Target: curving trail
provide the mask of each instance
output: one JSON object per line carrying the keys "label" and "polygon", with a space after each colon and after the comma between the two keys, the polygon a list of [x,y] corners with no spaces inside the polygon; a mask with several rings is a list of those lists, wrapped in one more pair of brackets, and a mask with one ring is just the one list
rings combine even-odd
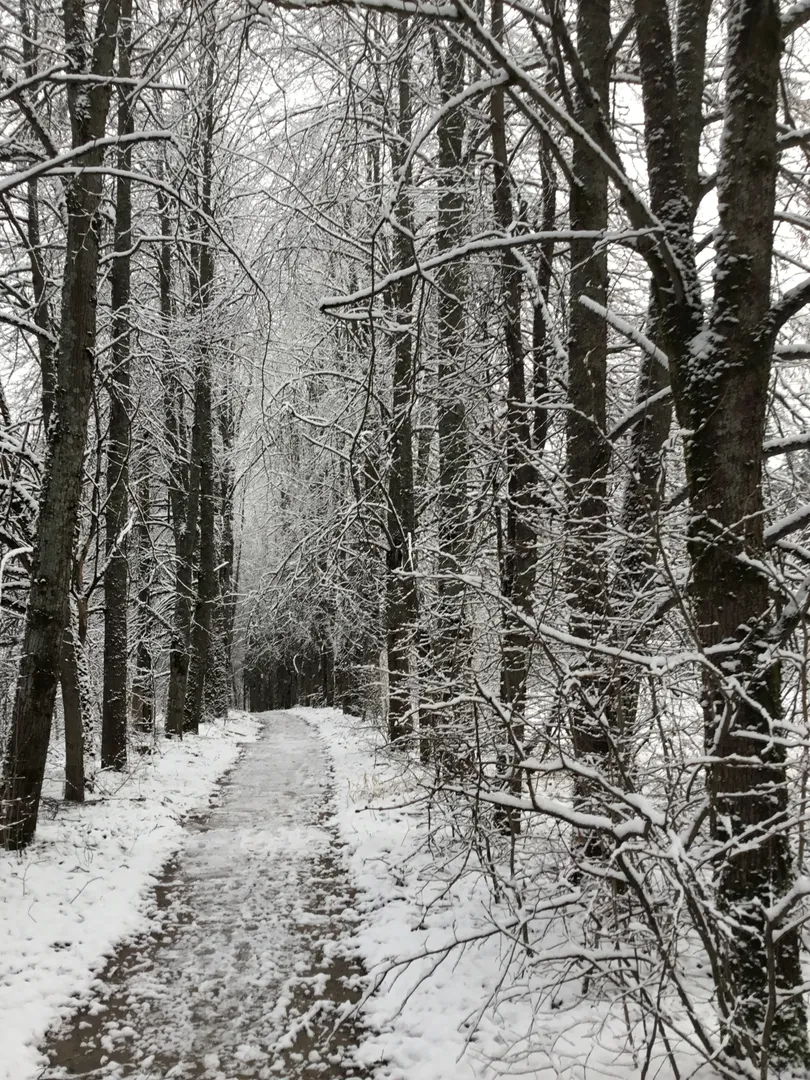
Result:
{"label": "curving trail", "polygon": [[345,956],[354,916],[352,891],[340,860],[337,838],[330,824],[331,791],[328,755],[315,732],[294,712],[267,713],[261,739],[250,746],[223,784],[219,801],[203,820],[190,824],[188,840],[158,886],[158,906],[164,909],[159,929],[144,940],[122,948],[100,978],[98,997],[50,1042],[51,1077],[78,1076],[116,1080],[268,1080],[272,1077],[360,1078],[368,1075],[354,1065],[352,1051],[363,1034],[349,1023],[330,1039],[336,1017],[359,997],[360,968]]}

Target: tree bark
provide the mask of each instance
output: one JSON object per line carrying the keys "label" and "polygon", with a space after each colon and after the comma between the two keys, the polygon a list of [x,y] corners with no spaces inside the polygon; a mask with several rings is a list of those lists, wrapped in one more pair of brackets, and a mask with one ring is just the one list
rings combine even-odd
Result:
{"label": "tree bark", "polygon": [[195,408],[195,425],[199,427],[199,498],[200,502],[199,525],[199,567],[194,614],[190,638],[190,658],[188,684],[185,705],[184,730],[196,733],[202,718],[205,686],[211,660],[211,634],[213,609],[217,599],[215,518],[213,464],[211,369],[208,345],[204,343],[198,362],[200,367]]}
{"label": "tree bark", "polygon": [[235,421],[233,405],[227,386],[224,391],[225,399],[219,411],[219,425],[222,454],[219,482],[220,489],[219,500],[221,526],[218,562],[218,595],[214,613],[214,627],[210,705],[212,716],[226,718],[233,699],[232,648],[236,609],[235,580],[234,487],[233,453],[235,437]]}
{"label": "tree bark", "polygon": [[[572,635],[592,643],[607,632],[607,475],[611,452],[606,437],[607,325],[604,318],[580,302],[584,296],[605,307],[608,287],[607,253],[591,238],[575,237],[571,243],[568,362],[568,396],[570,407],[566,413],[566,438],[568,505],[567,571],[571,596],[570,626]],[[588,85],[577,84],[575,105],[577,122],[593,136],[598,127],[600,110],[606,114],[609,104],[610,0],[579,0],[576,20],[577,50]],[[571,729],[575,754],[584,764],[604,772],[611,768],[613,737],[606,714],[606,680],[596,657],[585,653],[572,667],[577,679],[570,692]],[[607,174],[599,156],[578,140],[574,144],[572,160],[574,179],[570,193],[570,229],[600,231],[608,227]],[[575,800],[585,806],[594,801],[593,785],[578,778],[575,782]],[[585,854],[598,854],[602,839],[588,835]]]}
{"label": "tree bark", "polygon": [[719,842],[732,844],[718,868],[718,900],[735,924],[726,941],[726,966],[737,1009],[729,1030],[749,1053],[761,1049],[777,1065],[809,1064],[806,1007],[800,994],[781,1007],[768,1026],[768,958],[772,954],[776,992],[795,991],[802,983],[798,928],[788,929],[773,942],[763,912],[793,887],[793,869],[787,823],[788,781],[785,748],[772,732],[781,715],[779,666],[767,659],[767,640],[772,621],[767,577],[754,567],[764,554],[763,522],[762,451],[775,332],[769,321],[777,151],[776,120],[781,31],[778,9],[772,1],[736,0],[730,8],[723,155],[718,171],[719,232],[717,237],[714,305],[710,321],[712,348],[703,363],[696,363],[688,395],[690,420],[695,425],[685,445],[692,514],[689,545],[694,575],[697,619],[703,647],[735,641],[739,644],[736,667],[748,693],[733,696],[721,681],[707,675],[704,690],[712,833]]}
{"label": "tree bark", "polygon": [[[386,616],[388,678],[388,735],[393,743],[412,732],[413,724],[409,718],[411,682],[410,654],[418,619],[418,597],[415,576],[414,550],[416,539],[412,414],[415,389],[415,372],[412,333],[413,280],[406,276],[395,289],[396,317],[401,327],[395,336],[392,407],[391,462],[388,490]],[[398,224],[394,237],[394,265],[404,267],[410,264],[412,253],[413,214],[409,184],[411,177],[410,166],[405,167],[405,157],[411,140],[412,118],[408,19],[398,15],[397,40],[399,52],[397,75],[398,100],[397,140],[392,150],[393,173],[400,184],[397,206]]]}
{"label": "tree bark", "polygon": [[165,731],[167,737],[182,738],[189,660],[189,641],[193,608],[193,567],[196,549],[200,475],[199,448],[200,430],[195,418],[193,423],[190,449],[184,419],[183,389],[168,348],[168,342],[172,321],[172,254],[168,239],[172,228],[166,196],[159,193],[162,242],[158,263],[161,319],[166,339],[165,365],[163,375],[163,392],[165,431],[170,451],[169,472],[169,499],[175,552],[174,567],[174,608],[169,660],[169,674]]}
{"label": "tree bark", "polygon": [[213,211],[212,185],[213,173],[215,42],[213,38],[207,42],[208,56],[205,71],[202,143],[200,147],[202,185],[198,256],[194,289],[199,329],[195,410],[195,425],[199,438],[195,455],[199,465],[199,565],[193,622],[191,628],[189,677],[185,706],[184,729],[196,734],[202,719],[206,680],[210,678],[212,618],[217,598],[215,514],[212,378],[211,361],[213,332],[210,313],[215,271],[211,232],[209,224]]}
{"label": "tree bark", "polygon": [[142,476],[138,485],[138,502],[139,518],[136,531],[137,539],[137,575],[138,586],[136,666],[132,686],[132,717],[135,730],[143,736],[152,737],[154,733],[154,678],[151,639],[152,618],[151,614],[152,592],[151,586],[154,568],[154,557],[149,522],[151,511],[150,479],[148,473],[150,463],[144,454],[141,464]]}
{"label": "tree bark", "polygon": [[79,654],[80,647],[75,620],[72,616],[64,632],[60,665],[60,679],[62,692],[65,733],[65,772],[64,797],[66,801],[83,802],[85,798],[84,740],[86,703],[82,693]]}
{"label": "tree bark", "polygon": [[[124,537],[128,513],[129,460],[131,439],[130,404],[130,369],[131,333],[130,324],[132,213],[131,181],[125,173],[131,171],[132,158],[131,149],[126,143],[118,152],[118,164],[121,174],[117,177],[114,246],[111,280],[112,330],[112,369],[109,375],[109,422],[106,483],[107,497],[105,521],[107,562],[104,577],[105,612],[104,617],[104,666],[101,745],[101,767],[121,771],[127,764],[128,588],[128,545]],[[118,63],[119,77],[130,78],[130,52],[132,29],[132,0],[121,0],[119,27]],[[131,89],[123,84],[119,89],[118,134],[124,137],[133,131],[132,111],[127,96]]]}
{"label": "tree bark", "polygon": [[[671,427],[672,399],[652,403],[632,429],[627,459],[627,478],[620,513],[621,534],[625,538],[617,560],[617,569],[613,584],[613,631],[618,645],[638,649],[646,644],[657,622],[649,616],[640,622],[632,608],[634,600],[647,595],[659,552],[654,527],[661,504],[663,477],[661,455]],[[675,78],[677,93],[679,136],[688,206],[693,220],[698,204],[700,189],[699,156],[703,122],[702,111],[708,19],[712,0],[679,0],[676,17]],[[633,769],[634,740],[637,730],[641,675],[634,668],[620,671],[611,693],[610,724],[617,730],[625,750],[623,755],[627,769]],[[670,386],[669,372],[647,352],[642,356],[636,401],[639,406]],[[652,289],[648,311],[647,335],[661,347],[666,343],[659,323],[661,315]]]}
{"label": "tree bark", "polygon": [[[169,662],[169,681],[166,720],[166,737],[182,737],[190,660],[189,649],[194,602],[193,580],[199,516],[202,440],[203,436],[199,413],[204,392],[200,384],[199,369],[195,390],[194,417],[192,426],[190,464],[188,468],[184,468],[180,456],[185,449],[184,444],[177,440],[170,494],[175,545],[175,606]],[[168,405],[169,426],[178,426],[174,408]],[[174,377],[169,375],[170,382],[176,384]]]}
{"label": "tree bark", "polygon": [[[438,374],[437,413],[439,466],[438,491],[438,579],[435,641],[432,650],[438,683],[433,693],[439,701],[452,699],[461,689],[459,683],[470,659],[470,634],[464,618],[465,587],[461,579],[467,564],[471,535],[467,489],[470,461],[465,397],[460,391],[465,351],[465,306],[467,271],[462,259],[445,263],[437,272],[437,352]],[[442,105],[446,110],[438,127],[438,164],[437,253],[448,251],[462,243],[467,213],[464,170],[465,116],[462,107],[448,108],[448,103],[463,90],[465,82],[465,54],[461,41],[449,35],[443,51],[434,37]],[[453,709],[450,713],[440,707],[432,714],[422,713],[421,759],[435,758],[437,766],[451,774],[463,768],[466,710]]]}
{"label": "tree bark", "polygon": [[[532,613],[536,566],[536,540],[537,477],[532,452],[531,422],[526,390],[525,359],[521,317],[522,297],[522,270],[513,249],[506,249],[502,254],[499,268],[502,310],[502,334],[506,383],[506,525],[503,542],[501,591],[504,603],[501,678],[501,699],[510,717],[506,734],[508,746],[500,755],[510,793],[518,796],[522,787],[522,778],[517,763],[523,756],[522,743],[524,734],[527,681],[530,666],[531,638],[524,619]],[[503,88],[492,90],[490,101],[494,183],[493,206],[496,225],[504,235],[514,229],[515,219],[510,180]],[[504,27],[503,0],[492,0],[491,17],[492,36],[498,42],[502,42]],[[507,809],[501,816],[501,825],[515,835],[520,829],[519,812]]]}
{"label": "tree bark", "polygon": [[809,1059],[798,929],[768,924],[765,911],[789,893],[794,881],[788,822],[788,777],[784,743],[773,735],[780,716],[780,671],[770,652],[776,630],[766,577],[757,568],[764,556],[762,470],[764,428],[776,326],[770,307],[773,223],[777,169],[777,100],[783,28],[774,0],[732,0],[727,13],[725,111],[717,176],[718,214],[713,306],[705,327],[695,264],[688,181],[677,118],[671,108],[677,88],[668,12],[664,0],[636,0],[636,12],[652,208],[665,225],[669,245],[677,257],[677,282],[657,274],[656,287],[663,334],[670,360],[675,405],[682,430],[691,513],[689,542],[697,632],[703,650],[722,643],[734,651],[713,671],[704,670],[704,712],[711,833],[718,846],[717,901],[724,918],[717,923],[724,981],[720,1003],[730,1051],[756,1063],[764,1073],[771,1066],[807,1066]]}

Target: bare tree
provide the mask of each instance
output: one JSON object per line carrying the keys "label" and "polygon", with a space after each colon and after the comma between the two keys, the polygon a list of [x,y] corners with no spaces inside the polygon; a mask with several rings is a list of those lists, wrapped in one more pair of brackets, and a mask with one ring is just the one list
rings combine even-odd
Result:
{"label": "bare tree", "polygon": [[103,181],[97,169],[104,152],[102,139],[107,115],[119,17],[119,0],[102,0],[91,37],[88,32],[87,13],[81,0],[69,0],[63,7],[64,43],[69,69],[74,75],[100,76],[100,80],[69,82],[67,92],[73,148],[88,169],[70,178],[65,194],[68,225],[56,369],[57,375],[47,461],[41,490],[37,537],[23,643],[23,653],[6,765],[3,844],[10,848],[22,848],[34,837],[59,670],[59,657],[66,618],[75,523],[79,506],[84,448],[92,390],[98,244],[96,217]]}

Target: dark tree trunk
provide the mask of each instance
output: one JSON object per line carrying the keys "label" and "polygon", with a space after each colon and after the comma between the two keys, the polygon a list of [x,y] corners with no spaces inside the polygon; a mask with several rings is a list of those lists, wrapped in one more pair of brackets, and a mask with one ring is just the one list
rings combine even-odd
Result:
{"label": "dark tree trunk", "polygon": [[136,625],[137,633],[136,664],[132,687],[132,712],[134,729],[144,736],[154,736],[154,678],[151,642],[152,618],[151,614],[154,555],[149,525],[151,510],[151,496],[148,472],[150,461],[145,452],[141,462],[142,477],[138,485],[137,563],[138,601]]}
{"label": "dark tree trunk", "polygon": [[[202,426],[200,416],[205,391],[201,385],[201,365],[196,380],[194,411],[191,440],[191,466],[183,470],[179,456],[174,461],[179,466],[172,481],[174,496],[172,500],[175,544],[175,607],[169,663],[169,681],[166,722],[166,736],[182,738],[190,661],[189,650],[194,602],[193,580],[199,516],[201,478]],[[184,472],[187,487],[175,486],[180,471]],[[179,453],[182,444],[178,443]]]}
{"label": "dark tree trunk", "polygon": [[205,684],[210,671],[212,614],[217,599],[215,517],[213,465],[211,370],[208,346],[204,344],[198,361],[199,365],[197,400],[195,404],[195,424],[199,426],[200,435],[198,448],[200,469],[199,566],[194,614],[190,640],[190,663],[185,708],[184,730],[196,733],[202,718]]}
{"label": "dark tree trunk", "polygon": [[[5,773],[2,841],[7,848],[22,848],[30,842],[35,832],[58,678],[67,609],[75,527],[79,509],[85,443],[92,390],[95,339],[98,239],[95,219],[102,191],[102,175],[88,172],[71,179],[66,190],[67,233],[57,365],[58,378],[47,460],[40,496],[37,543],[32,562],[31,583]],[[80,0],[66,0],[63,9],[64,31],[69,70],[77,74],[91,72],[105,79],[112,75],[119,9],[118,0],[101,0],[94,36],[92,57],[88,55],[84,5]],[[109,82],[90,84],[69,81],[67,89],[73,147],[103,136],[110,96]],[[89,166],[99,166],[104,151],[95,148],[82,159]]]}
{"label": "dark tree trunk", "polygon": [[[537,273],[537,283],[538,293],[534,299],[532,329],[532,392],[534,404],[533,415],[533,444],[538,463],[546,447],[549,430],[549,412],[548,403],[550,356],[553,352],[549,340],[549,302],[553,277],[554,241],[550,239],[541,245]],[[542,135],[540,159],[542,187],[542,210],[541,231],[553,232],[557,214],[556,179],[549,137]]]}
{"label": "dark tree trunk", "polygon": [[65,771],[64,798],[68,801],[83,802],[85,798],[85,748],[84,743],[86,702],[82,693],[80,666],[78,653],[80,649],[75,619],[71,616],[64,632],[60,665],[60,679],[62,692],[65,733]]}
{"label": "dark tree trunk", "polygon": [[[104,665],[101,750],[101,767],[124,770],[127,760],[128,572],[127,544],[123,536],[127,524],[130,444],[130,319],[132,216],[131,180],[124,173],[131,171],[131,148],[125,144],[118,152],[118,165],[122,174],[117,177],[114,253],[111,277],[112,335],[112,369],[109,375],[110,412],[107,454],[106,556],[107,562],[104,578],[105,611],[104,626]],[[132,0],[121,0],[119,28],[119,76],[129,80],[132,10]],[[119,87],[118,134],[124,137],[133,131],[132,111],[127,98],[129,86]]]}
{"label": "dark tree trunk", "polygon": [[[470,543],[469,502],[468,498],[469,450],[465,399],[459,391],[465,355],[465,302],[467,275],[462,259],[446,263],[437,273],[437,323],[439,482],[438,503],[438,585],[437,626],[433,651],[438,684],[434,692],[439,701],[452,699],[463,688],[459,685],[470,659],[470,633],[464,622],[464,585],[460,578],[466,568]],[[466,217],[465,179],[463,174],[465,119],[462,107],[447,110],[438,129],[439,191],[437,221],[437,251],[441,253],[461,244]],[[462,730],[469,719],[461,709],[437,710],[434,717],[423,713],[423,723],[429,720],[420,745],[423,761],[435,756],[432,743],[441,748],[441,760],[445,771],[453,772],[463,767],[463,745],[472,735]],[[442,53],[436,46],[443,106],[463,90],[465,79],[465,54],[461,42],[450,36]]]}
{"label": "dark tree trunk", "polygon": [[[34,301],[33,322],[41,332],[37,336],[37,346],[41,377],[43,420],[46,436],[50,425],[56,381],[55,351],[52,342],[54,328],[52,322],[51,308],[47,284],[48,274],[41,242],[39,204],[39,188],[36,180],[30,180],[26,186],[27,220],[27,245]],[[27,78],[35,76],[38,69],[38,27],[35,20],[32,24],[28,3],[22,3],[20,9],[24,68]]]}
{"label": "dark tree trunk", "polygon": [[206,680],[210,677],[212,624],[214,607],[217,601],[214,468],[212,380],[212,359],[213,329],[209,312],[215,272],[212,238],[209,223],[213,210],[212,190],[213,170],[215,43],[213,38],[208,44],[208,59],[206,63],[204,121],[200,151],[202,184],[199,236],[200,241],[194,288],[200,337],[197,364],[197,390],[195,404],[195,424],[199,437],[195,452],[199,467],[199,567],[190,642],[190,667],[184,713],[185,731],[197,732],[202,719]]}
{"label": "dark tree trunk", "polygon": [[[165,732],[167,737],[182,738],[189,660],[189,643],[193,606],[193,567],[196,550],[200,475],[199,443],[200,427],[196,419],[196,389],[195,394],[195,415],[189,449],[185,422],[182,384],[167,349],[163,379],[165,430],[170,451],[169,474],[169,499],[175,551],[174,570],[174,608],[169,660],[169,673]],[[161,318],[166,337],[170,333],[172,318],[172,257],[170,243],[165,239],[161,246],[158,266]],[[164,238],[170,237],[171,227],[167,200],[160,195],[161,233]]]}
{"label": "dark tree trunk", "polygon": [[[524,619],[532,613],[536,566],[536,518],[537,478],[532,453],[531,424],[526,392],[525,359],[521,318],[522,294],[522,270],[514,251],[508,249],[501,255],[500,272],[503,345],[507,394],[506,407],[506,525],[502,548],[503,644],[501,672],[501,699],[510,717],[506,734],[508,749],[501,754],[511,795],[519,795],[523,780],[516,764],[523,756],[522,743],[524,734],[527,681],[530,664],[531,638]],[[490,102],[494,182],[493,199],[494,217],[499,230],[506,235],[514,228],[515,219],[510,181],[503,89],[492,91]],[[503,0],[492,0],[492,36],[497,42],[503,39]],[[509,810],[502,815],[502,824],[509,832],[518,833],[520,826],[519,813]]]}
{"label": "dark tree trunk", "polygon": [[[668,242],[677,259],[677,282],[658,268],[656,285],[662,332],[670,358],[674,400],[684,439],[691,514],[689,543],[697,633],[703,650],[721,644],[735,649],[721,669],[704,674],[704,710],[711,830],[718,847],[717,898],[725,919],[717,924],[724,979],[719,998],[731,1052],[743,1055],[761,1068],[808,1065],[807,1017],[802,994],[799,928],[769,924],[764,912],[789,893],[794,883],[788,819],[788,774],[783,742],[772,737],[780,716],[780,671],[769,653],[779,634],[770,602],[767,577],[756,569],[764,556],[762,471],[764,426],[777,321],[770,309],[773,221],[777,167],[777,101],[783,27],[774,1],[732,0],[727,15],[725,114],[717,174],[718,220],[712,313],[704,328],[691,231],[690,191],[678,119],[671,108],[678,86],[667,7],[662,0],[636,0],[637,26],[652,207],[666,227]],[[727,664],[732,664],[733,682],[723,676]]]}
{"label": "dark tree trunk", "polygon": [[[623,541],[617,557],[617,567],[611,588],[612,633],[618,646],[638,651],[648,643],[656,622],[647,611],[639,613],[638,602],[645,603],[653,588],[659,544],[655,528],[663,494],[662,451],[670,430],[672,410],[671,398],[650,401],[669,385],[669,374],[657,359],[646,353],[642,359],[636,399],[639,405],[650,402],[631,434],[627,458],[627,477],[620,514],[620,528]],[[641,676],[637,668],[619,668],[611,682],[606,716],[610,732],[627,777],[633,775],[636,736],[640,734],[637,726]],[[654,303],[650,310],[654,317]]]}
{"label": "dark tree trunk", "polygon": [[[418,618],[418,598],[413,554],[416,540],[416,519],[414,481],[412,412],[415,390],[415,368],[411,325],[413,300],[413,280],[406,276],[396,288],[396,317],[401,327],[395,338],[394,357],[390,475],[388,493],[388,530],[386,623],[388,676],[388,720],[389,736],[392,742],[407,736],[414,726],[409,718],[411,685],[410,674],[410,655]],[[398,137],[392,152],[395,176],[401,184],[397,205],[398,227],[394,239],[394,265],[405,267],[411,263],[413,216],[409,186],[410,167],[404,168],[405,157],[411,138],[412,118],[408,19],[404,16],[398,16]]]}
{"label": "dark tree trunk", "polygon": [[[776,111],[781,47],[780,21],[776,3],[736,0],[730,10],[723,160],[718,171],[719,234],[716,243],[715,298],[710,325],[713,348],[707,362],[693,372],[688,397],[693,433],[686,441],[687,472],[693,516],[689,535],[701,645],[739,641],[738,671],[747,684],[747,696],[735,696],[709,676],[705,681],[706,750],[714,759],[708,775],[712,830],[717,841],[732,844],[719,869],[718,900],[735,924],[726,941],[726,965],[738,1012],[730,1026],[749,1054],[764,1049],[776,1065],[808,1063],[807,1020],[803,997],[795,992],[802,983],[798,928],[788,929],[775,941],[763,913],[793,887],[793,870],[787,823],[788,780],[783,741],[771,737],[781,713],[779,668],[766,657],[771,619],[768,578],[754,567],[764,554],[763,525],[762,452],[774,334],[769,318],[777,149]],[[771,1017],[767,981],[770,952],[776,992],[795,991],[793,999]]]}
{"label": "dark tree trunk", "polygon": [[236,606],[235,599],[234,471],[232,458],[235,436],[235,420],[227,386],[224,391],[225,399],[219,411],[219,425],[222,453],[219,481],[220,490],[219,501],[221,524],[220,548],[218,558],[218,595],[215,607],[212,646],[212,674],[210,694],[210,708],[213,716],[226,718],[233,698],[232,648]]}
{"label": "dark tree trunk", "polygon": [[[567,571],[571,596],[570,632],[590,643],[606,633],[607,605],[607,474],[611,452],[606,437],[607,324],[603,316],[581,303],[584,296],[604,308],[607,300],[608,274],[606,250],[592,240],[579,237],[571,241],[570,298],[570,333],[568,345],[568,396],[570,407],[566,414],[566,439],[568,502]],[[609,105],[610,0],[579,0],[577,11],[577,50],[589,84],[577,86],[576,111],[578,122],[592,135],[598,128],[600,109],[606,115]],[[575,755],[585,764],[604,772],[610,768],[613,739],[605,712],[605,686],[598,661],[588,653],[578,659],[578,684],[568,700]],[[571,230],[603,231],[608,225],[607,175],[599,157],[578,140],[574,145],[572,161],[575,182],[571,185],[569,213]],[[590,783],[576,780],[575,800],[586,805],[593,797]],[[597,848],[600,840],[588,837],[588,847]]]}
{"label": "dark tree trunk", "polygon": [[[648,615],[640,621],[632,603],[647,596],[659,553],[654,529],[661,503],[663,476],[661,456],[671,427],[672,399],[652,400],[670,386],[669,372],[647,352],[642,357],[636,404],[650,403],[632,429],[627,460],[627,478],[620,515],[621,534],[626,538],[618,555],[618,564],[613,586],[613,628],[617,643],[637,650],[647,643],[657,622]],[[700,194],[699,152],[703,125],[702,110],[708,18],[712,0],[682,0],[677,4],[675,65],[680,143],[688,205],[693,218]],[[644,734],[637,731],[641,676],[637,669],[621,670],[611,692],[610,723],[619,732],[626,769],[633,770],[634,738]],[[647,332],[654,344],[665,345],[654,289],[650,298]]]}

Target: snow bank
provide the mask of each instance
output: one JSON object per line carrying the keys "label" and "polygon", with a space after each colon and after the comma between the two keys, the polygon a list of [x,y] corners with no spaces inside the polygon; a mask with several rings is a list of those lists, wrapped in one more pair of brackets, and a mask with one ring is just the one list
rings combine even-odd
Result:
{"label": "snow bank", "polygon": [[183,842],[182,818],[207,804],[218,779],[236,762],[242,742],[255,740],[259,724],[244,714],[234,714],[227,724],[203,724],[199,735],[179,742],[162,742],[155,756],[134,760],[127,774],[99,773],[96,794],[82,806],[46,798],[41,809],[36,842],[21,854],[0,852],[0,1013],[3,1033],[0,1051],[0,1080],[28,1080],[40,1074],[45,1061],[36,1048],[52,1025],[72,1014],[89,996],[96,976],[118,943],[150,928],[152,891],[164,863]]}
{"label": "snow bank", "polygon": [[[347,846],[350,871],[359,895],[360,920],[353,934],[357,949],[373,981],[385,979],[380,991],[366,1000],[363,1011],[371,1032],[360,1048],[359,1063],[366,1065],[384,1063],[379,1076],[396,1080],[471,1080],[488,1075],[485,1058],[502,1053],[513,1042],[477,1016],[497,987],[502,958],[500,940],[487,936],[445,957],[442,946],[459,938],[475,937],[492,929],[491,897],[484,883],[472,876],[459,878],[438,853],[428,851],[428,822],[422,790],[391,756],[375,753],[382,741],[375,731],[331,709],[297,709],[299,714],[317,727],[333,756],[335,768],[335,796],[340,833]],[[418,956],[412,963],[391,970],[393,962]],[[440,951],[433,956],[419,956],[434,948]]]}
{"label": "snow bank", "polygon": [[[644,1074],[663,1080],[673,1078],[671,1066],[657,1044],[645,1069],[643,1044],[628,1052],[627,1030],[615,1004],[581,993],[581,979],[566,980],[550,974],[545,964],[571,948],[557,918],[541,919],[535,907],[534,940],[542,928],[542,945],[535,964],[518,963],[522,950],[514,947],[516,908],[497,902],[474,852],[446,839],[451,822],[430,820],[419,768],[382,751],[382,737],[372,728],[331,709],[297,709],[319,732],[333,755],[338,824],[358,899],[359,918],[353,933],[357,951],[378,991],[364,1001],[364,1016],[371,1030],[360,1048],[359,1063],[378,1067],[377,1080],[494,1080],[507,1074],[541,1080],[636,1080]],[[684,1046],[677,1047],[682,1076],[706,1078],[717,1076]]]}

